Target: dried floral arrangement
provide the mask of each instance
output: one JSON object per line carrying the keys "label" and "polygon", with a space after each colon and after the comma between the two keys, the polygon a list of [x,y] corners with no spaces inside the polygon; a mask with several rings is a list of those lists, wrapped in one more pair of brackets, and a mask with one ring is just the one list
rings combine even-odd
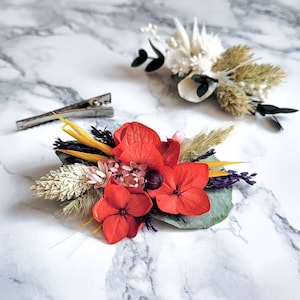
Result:
{"label": "dried floral arrangement", "polygon": [[35,191],[35,197],[59,201],[62,206],[61,214],[67,218],[73,217],[87,220],[82,224],[88,224],[94,220],[99,224],[93,233],[102,228],[105,237],[109,243],[113,244],[127,237],[133,238],[145,224],[148,229],[157,230],[153,224],[153,220],[160,220],[181,229],[201,229],[208,228],[225,219],[232,208],[232,186],[241,181],[251,185],[255,183],[252,178],[257,174],[250,174],[246,172],[238,173],[232,170],[225,170],[223,166],[236,163],[232,162],[219,161],[215,155],[214,147],[224,141],[231,131],[232,127],[214,130],[209,132],[203,131],[191,139],[186,138],[183,134],[176,132],[172,137],[163,142],[157,133],[149,127],[137,122],[126,123],[113,132],[106,129],[100,130],[93,127],[90,133],[69,120],[57,115],[64,124],[62,129],[76,140],[64,141],[57,139],[54,144],[54,148],[63,165],[56,170],[52,170],[33,184],[31,189]]}
{"label": "dried floral arrangement", "polygon": [[[164,66],[170,70],[172,77],[177,85],[177,90],[180,97],[190,102],[198,103],[208,98],[212,95],[215,96],[222,110],[235,116],[239,116],[258,113],[263,116],[270,115],[277,126],[282,129],[280,124],[274,115],[280,113],[289,113],[296,112],[296,109],[284,108],[280,108],[273,105],[263,104],[272,88],[282,82],[286,75],[284,71],[278,66],[274,66],[270,64],[259,64],[253,53],[251,48],[247,45],[236,45],[224,50],[220,39],[216,35],[208,34],[204,25],[200,34],[196,18],[190,35],[179,21],[175,18],[176,31],[173,35],[166,39],[166,49],[164,54],[149,40],[150,45],[156,57],[149,57],[147,51],[143,49],[138,50],[138,56],[133,61],[131,67],[138,67],[150,60],[145,69],[146,72],[153,72]],[[151,24],[140,29],[144,32],[150,33],[157,41],[161,40],[157,33],[157,27]]]}

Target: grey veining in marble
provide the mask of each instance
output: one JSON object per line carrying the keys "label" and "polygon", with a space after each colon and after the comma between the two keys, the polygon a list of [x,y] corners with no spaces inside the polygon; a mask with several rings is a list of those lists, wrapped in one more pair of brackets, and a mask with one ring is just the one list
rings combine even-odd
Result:
{"label": "grey veining in marble", "polygon": [[[262,300],[300,299],[300,284],[299,151],[297,144],[300,138],[299,113],[278,117],[285,130],[276,132],[264,118],[234,118],[222,112],[214,101],[206,101],[196,105],[185,102],[177,96],[175,87],[166,70],[147,75],[142,68],[131,69],[130,64],[140,46],[148,47],[147,36],[139,32],[139,28],[149,23],[157,24],[161,37],[170,36],[175,30],[173,18],[177,17],[186,26],[192,26],[194,16],[206,25],[207,31],[218,35],[225,47],[246,43],[252,47],[256,56],[265,62],[280,65],[288,74],[284,83],[273,90],[267,103],[299,109],[300,41],[300,0],[253,1],[241,0],[166,0],[145,1],[131,0],[93,1],[45,0],[1,0],[0,5],[0,141],[1,145],[0,172],[1,185],[0,230],[0,299],[17,300],[121,299],[132,300],[172,299],[215,300],[255,299]],[[79,119],[78,124],[82,126],[115,126],[127,121],[140,121],[153,128],[163,137],[169,137],[178,129],[190,137],[203,129],[235,124],[235,130],[228,140],[216,149],[220,159],[247,162],[236,167],[238,171],[258,172],[257,183],[254,187],[239,185],[233,191],[234,208],[227,219],[207,230],[183,231],[158,223],[156,233],[143,229],[135,239],[126,239],[115,245],[108,245],[100,233],[96,237],[89,236],[89,230],[78,231],[57,217],[55,204],[33,199],[29,188],[33,181],[60,164],[52,149],[52,143],[58,137],[65,137],[57,121],[20,132],[16,131],[15,121],[111,91],[115,112],[114,120]]]}

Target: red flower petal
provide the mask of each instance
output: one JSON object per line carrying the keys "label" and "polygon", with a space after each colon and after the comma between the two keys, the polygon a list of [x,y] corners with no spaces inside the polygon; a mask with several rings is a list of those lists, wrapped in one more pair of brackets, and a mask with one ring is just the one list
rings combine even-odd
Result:
{"label": "red flower petal", "polygon": [[177,205],[178,196],[174,194],[160,194],[156,197],[156,201],[158,206],[161,211],[172,214],[178,214]]}
{"label": "red flower petal", "polygon": [[116,184],[110,184],[105,187],[104,192],[104,199],[108,204],[117,209],[121,209],[126,207],[127,204],[130,199],[130,194],[128,190],[124,187]]}
{"label": "red flower petal", "polygon": [[169,167],[165,167],[162,174],[163,174],[164,179],[163,183],[160,188],[159,188],[155,190],[150,190],[146,191],[150,194],[151,197],[156,197],[157,195],[164,194],[173,194],[173,192],[176,188],[176,185],[174,173],[174,169]]}
{"label": "red flower petal", "polygon": [[125,123],[119,128],[115,131],[114,132],[114,140],[116,144],[117,145],[121,143],[122,139],[123,139],[126,132],[127,127],[129,126],[130,122],[127,122]]}
{"label": "red flower petal", "polygon": [[162,155],[164,163],[167,166],[174,167],[178,162],[180,150],[180,144],[176,141],[172,139],[168,139],[167,142],[163,142],[160,144],[157,147],[159,151]]}
{"label": "red flower petal", "polygon": [[197,188],[194,187],[189,189],[181,194],[178,198],[177,203],[177,211],[181,214],[191,216],[197,216],[205,213],[208,212],[210,208],[210,204],[208,195],[206,194],[204,190]]}
{"label": "red flower petal", "polygon": [[138,164],[147,164],[147,168],[150,169],[155,169],[159,171],[163,169],[163,162],[162,157],[161,155],[153,144],[145,142],[141,143],[135,143],[128,146],[126,148],[119,157],[120,160],[125,163],[128,164],[132,161],[133,161]]}
{"label": "red flower petal", "polygon": [[174,168],[175,172],[175,180],[181,192],[191,187],[197,187],[203,189],[206,185],[208,181],[208,166],[205,164],[200,163],[184,162],[186,163],[181,163],[179,164]]}
{"label": "red flower petal", "polygon": [[149,142],[155,144],[155,145],[160,143],[160,138],[156,132],[150,128],[138,122],[133,122],[129,123],[130,122],[126,123],[117,130],[114,133],[114,139],[117,145],[121,143],[122,141],[124,147],[136,142]]}
{"label": "red flower petal", "polygon": [[127,188],[130,193],[130,200],[127,205],[126,208],[127,214],[132,216],[135,217],[140,217],[145,215],[149,212],[153,205],[153,204],[148,194],[146,194],[143,190],[136,188]]}
{"label": "red flower petal", "polygon": [[108,217],[112,215],[119,214],[119,209],[115,209],[117,208],[111,206],[103,197],[101,200],[97,201],[94,205],[92,209],[92,213],[94,218],[97,222],[101,223]]}
{"label": "red flower petal", "polygon": [[129,225],[125,217],[123,216],[118,215],[114,215],[108,217],[104,220],[102,228],[103,228],[103,232],[107,240],[110,244],[113,244],[118,242],[128,236],[129,230]]}
{"label": "red flower petal", "polygon": [[129,227],[127,237],[132,238],[136,236],[139,230],[143,227],[144,223],[140,222],[137,218],[127,215],[126,217]]}
{"label": "red flower petal", "polygon": [[173,169],[166,167],[164,174],[164,181],[162,185],[159,189],[147,192],[153,197],[156,197],[157,204],[159,209],[167,213],[190,215],[199,215],[207,212],[210,208],[210,204],[208,196],[203,190],[203,188],[206,184],[208,180],[208,168],[206,165],[202,164],[188,162],[176,165]]}

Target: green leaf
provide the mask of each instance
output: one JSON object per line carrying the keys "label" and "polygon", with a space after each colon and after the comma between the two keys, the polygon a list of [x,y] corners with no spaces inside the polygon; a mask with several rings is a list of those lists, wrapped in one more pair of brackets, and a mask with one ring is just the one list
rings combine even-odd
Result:
{"label": "green leaf", "polygon": [[209,86],[208,82],[203,82],[197,89],[197,93],[198,97],[202,97],[208,90]]}
{"label": "green leaf", "polygon": [[224,220],[229,214],[233,206],[232,201],[232,188],[224,189],[216,190],[212,190],[206,191],[210,199],[211,206],[210,211],[202,215],[198,216],[175,216],[155,214],[151,215],[152,218],[159,220],[180,229],[206,229]]}
{"label": "green leaf", "polygon": [[205,76],[198,74],[194,74],[194,76],[193,74],[191,78],[194,82],[198,83],[202,83],[206,82],[206,80]]}
{"label": "green leaf", "polygon": [[157,56],[157,58],[155,58],[149,63],[145,69],[146,72],[151,72],[156,70],[163,66],[165,60],[164,56],[152,43],[150,39],[149,38],[149,42],[153,50]]}
{"label": "green leaf", "polygon": [[149,38],[149,42],[153,50],[156,54],[160,60],[164,61],[164,56],[152,43],[150,39]]}
{"label": "green leaf", "polygon": [[146,51],[144,49],[140,49],[138,53],[139,53],[139,56],[136,58],[134,60],[131,65],[131,67],[137,67],[141,65],[148,59],[148,55]]}
{"label": "green leaf", "polygon": [[271,114],[286,113],[291,113],[299,111],[297,109],[285,108],[280,108],[276,106],[272,105],[264,104],[258,104],[256,108],[257,112],[264,116],[267,114]]}
{"label": "green leaf", "polygon": [[147,66],[145,69],[146,72],[150,72],[154,71],[158,69],[164,64],[164,60],[163,60],[159,58],[155,59],[153,59]]}

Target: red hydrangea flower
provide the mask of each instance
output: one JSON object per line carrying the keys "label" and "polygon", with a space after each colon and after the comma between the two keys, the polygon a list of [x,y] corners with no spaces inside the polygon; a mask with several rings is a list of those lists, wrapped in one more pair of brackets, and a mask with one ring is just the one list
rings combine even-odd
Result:
{"label": "red hydrangea flower", "polygon": [[164,165],[173,166],[177,164],[180,150],[180,145],[177,141],[170,139],[166,142],[161,142],[160,138],[156,132],[150,128],[137,122],[126,123],[114,132],[114,139],[117,146],[112,149],[112,153],[117,156],[119,160],[127,164],[128,164],[132,161],[138,164],[147,164],[148,170],[153,169],[160,171],[163,170]]}
{"label": "red hydrangea flower", "polygon": [[95,220],[102,224],[102,228],[107,241],[111,244],[116,243],[126,237],[134,238],[144,223],[140,221],[139,217],[146,215],[151,209],[153,204],[148,194],[138,188],[126,188],[120,185],[111,183],[104,188],[104,197],[95,204],[92,210],[93,216]]}
{"label": "red hydrangea flower", "polygon": [[148,190],[148,192],[151,196],[156,198],[157,205],[161,211],[172,214],[181,214],[191,216],[197,216],[205,213],[209,211],[210,207],[209,197],[208,196],[203,189],[206,185],[208,181],[208,166],[205,164],[188,162],[177,164],[174,168],[166,167],[164,174],[164,181],[161,187],[155,190]]}
{"label": "red hydrangea flower", "polygon": [[119,148],[125,148],[129,145],[136,142],[146,142],[151,143],[157,146],[160,142],[160,138],[158,134],[152,129],[138,122],[127,122],[114,132],[114,140],[117,146],[121,145],[120,146]]}

